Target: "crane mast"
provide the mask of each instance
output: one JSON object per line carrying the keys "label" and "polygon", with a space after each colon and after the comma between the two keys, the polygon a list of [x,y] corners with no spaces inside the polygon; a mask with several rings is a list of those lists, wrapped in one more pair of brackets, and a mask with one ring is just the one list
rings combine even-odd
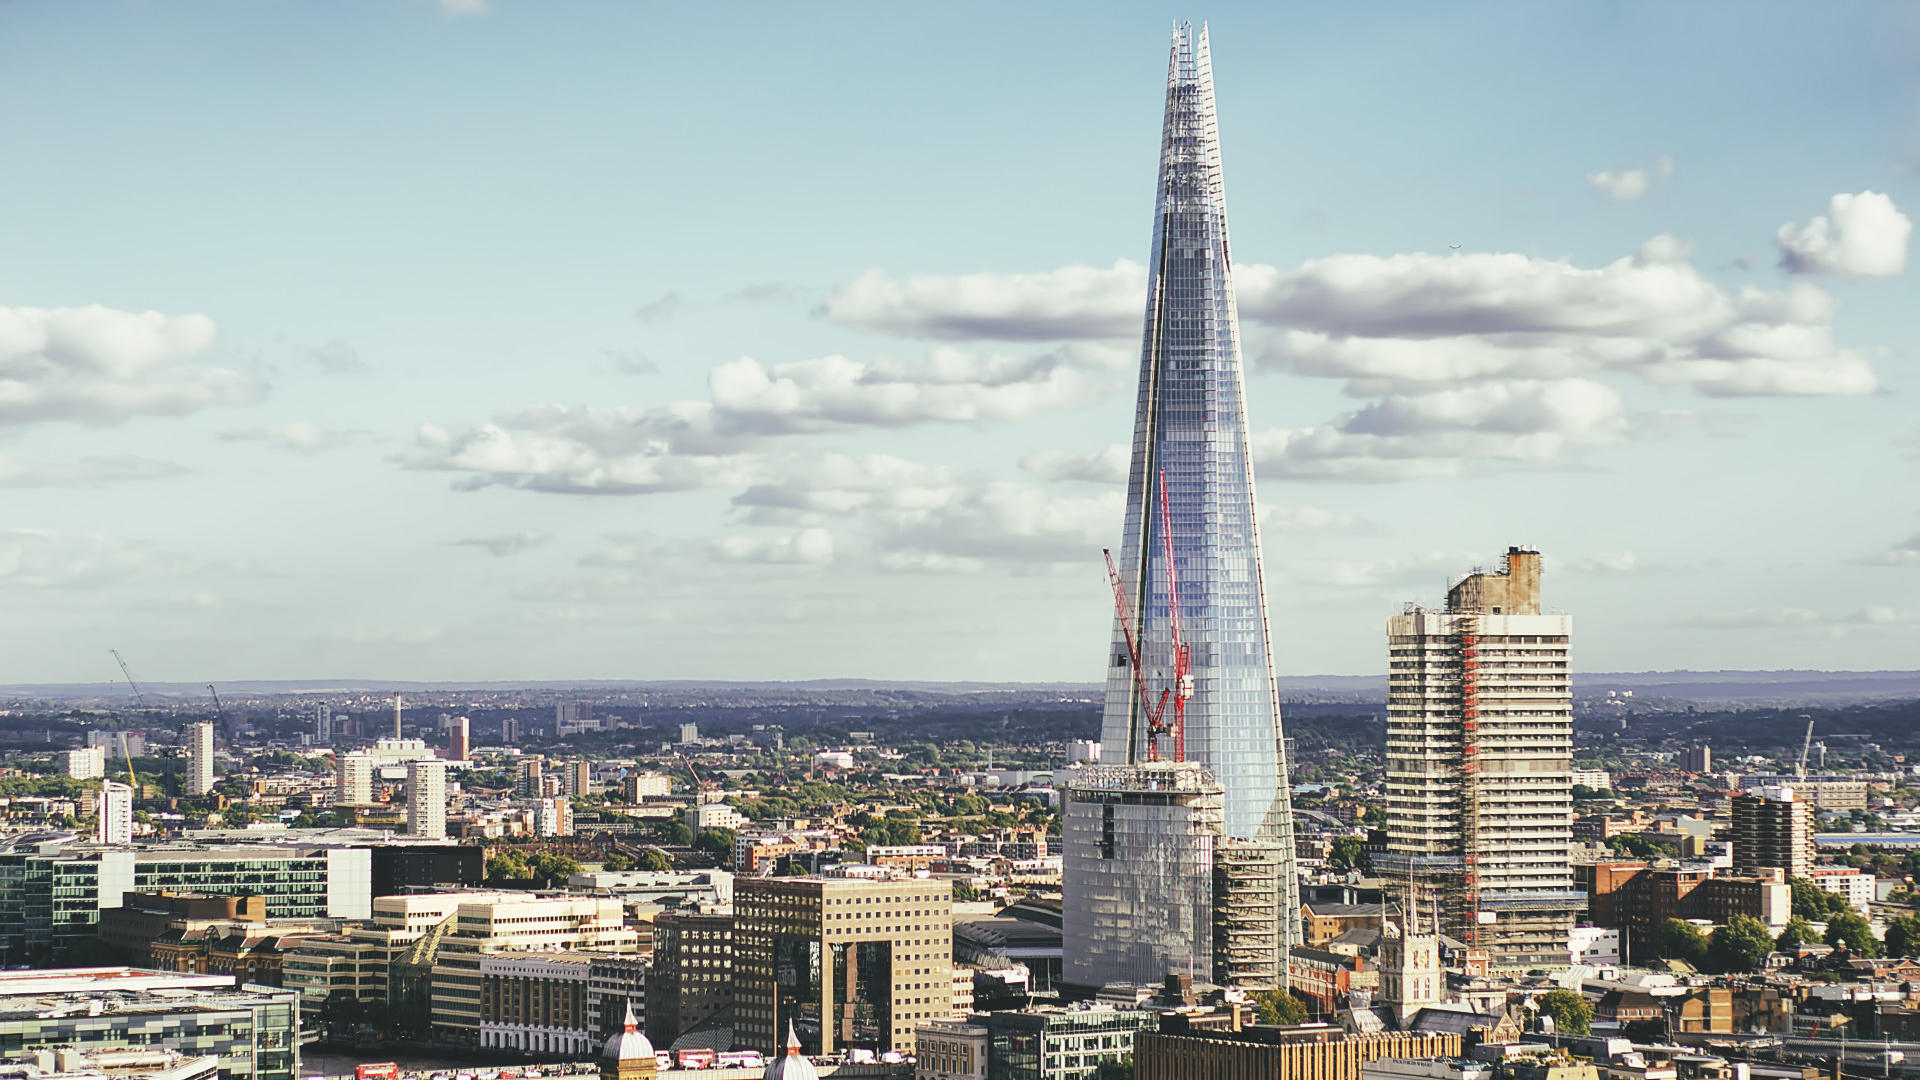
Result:
{"label": "crane mast", "polygon": [[[1132,692],[1147,718],[1148,760],[1157,762],[1161,737],[1172,736],[1174,761],[1185,761],[1184,714],[1186,701],[1193,696],[1193,682],[1189,670],[1190,648],[1184,641],[1181,625],[1177,574],[1171,530],[1170,502],[1164,469],[1159,476],[1162,551],[1168,577],[1170,650],[1173,667],[1172,683],[1155,692],[1147,686],[1143,662],[1143,626],[1136,630],[1133,611],[1110,549],[1103,550],[1115,599],[1116,612],[1123,630],[1131,672]],[[1165,716],[1170,701],[1174,710],[1171,722]]]}
{"label": "crane mast", "polygon": [[144,696],[125,661],[116,649],[109,649],[110,653],[118,665],[135,697],[137,702],[141,707],[145,706]]}

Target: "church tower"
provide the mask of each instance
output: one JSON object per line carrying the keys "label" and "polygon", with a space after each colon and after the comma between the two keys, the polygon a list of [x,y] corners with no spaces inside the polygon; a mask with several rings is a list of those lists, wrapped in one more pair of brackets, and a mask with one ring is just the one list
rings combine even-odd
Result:
{"label": "church tower", "polygon": [[654,1048],[646,1036],[641,1032],[631,1002],[627,1001],[622,1031],[612,1036],[605,1045],[599,1063],[600,1080],[656,1080],[658,1067]]}

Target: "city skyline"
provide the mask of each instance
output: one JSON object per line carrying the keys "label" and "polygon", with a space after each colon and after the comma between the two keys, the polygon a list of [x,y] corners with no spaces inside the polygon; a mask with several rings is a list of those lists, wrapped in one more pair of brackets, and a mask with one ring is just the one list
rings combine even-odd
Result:
{"label": "city skyline", "polygon": [[[320,7],[0,6],[0,94],[39,160],[0,179],[15,214],[0,231],[0,594],[23,633],[0,668],[0,683],[107,682],[118,646],[144,681],[256,678],[886,678],[1095,681],[1112,602],[1098,551],[1118,546],[1132,358],[1147,279],[1138,232],[1167,12],[1071,7],[1005,19],[929,11],[821,21],[779,11],[742,26],[697,11],[675,24],[699,49],[662,48],[651,11],[422,2]],[[1920,634],[1920,528],[1910,501],[1920,434],[1907,405],[1916,330],[1905,267],[1920,145],[1911,13],[1865,6],[1830,14],[1759,5],[1737,27],[1701,12],[1631,4],[1604,12],[1491,10],[1443,18],[1406,7],[1348,20],[1239,7],[1210,12],[1223,95],[1275,665],[1284,676],[1378,672],[1381,618],[1517,542],[1543,549],[1554,603],[1582,616],[1577,670],[1908,667]]]}

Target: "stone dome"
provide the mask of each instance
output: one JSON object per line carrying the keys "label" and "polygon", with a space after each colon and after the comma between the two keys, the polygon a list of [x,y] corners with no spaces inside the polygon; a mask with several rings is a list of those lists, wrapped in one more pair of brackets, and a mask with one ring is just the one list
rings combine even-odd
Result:
{"label": "stone dome", "polygon": [[816,1067],[807,1057],[802,1054],[799,1041],[790,1021],[788,1028],[785,1053],[768,1064],[762,1076],[762,1080],[820,1080]]}
{"label": "stone dome", "polygon": [[655,1057],[655,1050],[649,1039],[638,1028],[638,1023],[631,1001],[627,1001],[622,1031],[609,1038],[602,1052],[603,1060],[628,1061],[644,1059],[652,1063]]}

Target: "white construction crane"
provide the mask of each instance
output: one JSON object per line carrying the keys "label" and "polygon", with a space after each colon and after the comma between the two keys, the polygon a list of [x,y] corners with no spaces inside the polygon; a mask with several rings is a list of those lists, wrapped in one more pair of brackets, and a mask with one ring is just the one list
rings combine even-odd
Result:
{"label": "white construction crane", "polygon": [[1814,720],[1809,717],[1802,753],[1799,758],[1796,773],[1797,780],[1805,781],[1807,773],[1807,763],[1812,743],[1812,737],[1814,729]]}

